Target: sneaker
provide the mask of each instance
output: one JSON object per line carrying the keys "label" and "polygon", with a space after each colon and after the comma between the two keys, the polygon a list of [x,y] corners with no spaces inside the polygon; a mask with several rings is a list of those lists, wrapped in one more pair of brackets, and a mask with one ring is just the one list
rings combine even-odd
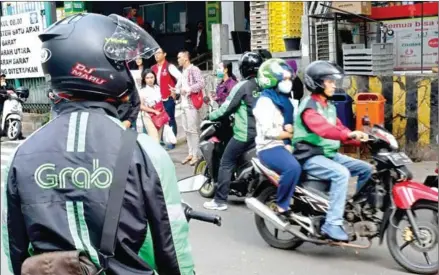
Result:
{"label": "sneaker", "polygon": [[216,200],[210,200],[212,201],[205,202],[203,205],[204,208],[211,210],[217,210],[222,211],[227,210],[227,204],[223,203],[218,203],[214,201]]}
{"label": "sneaker", "polygon": [[334,225],[328,224],[325,223],[322,227],[321,229],[321,233],[326,236],[333,240],[338,241],[347,241],[349,240],[349,236],[348,235],[345,231],[342,226],[338,225]]}

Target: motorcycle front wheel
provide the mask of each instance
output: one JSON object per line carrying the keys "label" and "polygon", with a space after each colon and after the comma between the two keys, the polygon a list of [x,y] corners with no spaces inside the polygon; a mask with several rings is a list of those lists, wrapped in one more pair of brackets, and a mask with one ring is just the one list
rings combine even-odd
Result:
{"label": "motorcycle front wheel", "polygon": [[200,158],[196,164],[195,163],[194,175],[204,174],[208,179],[203,185],[200,189],[199,192],[200,195],[205,198],[213,198],[215,194],[215,187],[213,183],[208,169],[206,160],[204,158]]}
{"label": "motorcycle front wheel", "polygon": [[22,129],[22,125],[20,120],[14,119],[8,119],[7,122],[7,131],[6,129],[7,134],[7,138],[12,141],[13,140],[17,140],[20,136]]}
{"label": "motorcycle front wheel", "polygon": [[[407,212],[401,210],[396,213],[387,231],[387,243],[390,253],[396,262],[408,271],[417,274],[437,274],[438,270],[438,255],[430,252],[438,247],[439,232],[438,217],[438,204],[431,202],[421,202],[415,204],[411,210],[418,228],[421,241],[420,243],[417,239],[413,231],[413,228],[409,221]],[[409,258],[402,253],[406,247],[410,247],[415,250],[425,264],[412,262]],[[431,220],[427,221],[418,221],[418,217],[415,213],[421,210],[425,210],[433,214]],[[402,237],[404,243],[402,245],[398,245],[397,241],[398,237]],[[408,222],[404,229],[399,228],[404,221]]]}
{"label": "motorcycle front wheel", "polygon": [[[279,230],[274,228],[274,233],[271,233],[267,226],[267,222],[263,218],[256,214],[255,215],[255,221],[257,229],[263,239],[267,243],[271,246],[275,248],[287,250],[293,250],[297,248],[305,242],[299,238],[289,234],[285,233],[289,235],[289,239],[278,239]],[[277,188],[273,186],[269,186],[271,187],[264,189],[257,198],[259,201],[271,208],[275,207]]]}

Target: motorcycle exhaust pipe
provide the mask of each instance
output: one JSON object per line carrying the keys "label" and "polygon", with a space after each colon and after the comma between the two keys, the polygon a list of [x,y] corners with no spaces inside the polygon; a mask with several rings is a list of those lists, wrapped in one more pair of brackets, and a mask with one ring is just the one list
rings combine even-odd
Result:
{"label": "motorcycle exhaust pipe", "polygon": [[315,242],[311,240],[305,235],[291,226],[289,223],[283,221],[269,208],[264,204],[255,198],[251,197],[252,198],[245,198],[245,202],[248,208],[252,210],[257,215],[269,221],[279,230],[284,232],[288,232],[301,239],[305,241]]}

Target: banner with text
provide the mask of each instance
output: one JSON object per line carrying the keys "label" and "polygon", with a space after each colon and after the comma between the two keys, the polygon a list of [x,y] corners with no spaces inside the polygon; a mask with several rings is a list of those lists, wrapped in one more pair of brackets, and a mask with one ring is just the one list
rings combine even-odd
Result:
{"label": "banner with text", "polygon": [[[387,43],[394,43],[395,70],[421,70],[421,66],[425,70],[429,70],[433,67],[438,65],[438,17],[426,17],[424,18],[412,18],[387,21],[383,21],[387,26],[394,31],[394,35],[387,38]],[[376,29],[374,25],[369,23],[368,42],[375,41],[376,35]]]}
{"label": "banner with text", "polygon": [[38,11],[37,11],[1,17],[1,64],[0,69],[2,74],[6,74],[9,79],[22,78],[32,78],[44,76],[41,65],[41,42],[37,36],[43,31],[43,23]]}

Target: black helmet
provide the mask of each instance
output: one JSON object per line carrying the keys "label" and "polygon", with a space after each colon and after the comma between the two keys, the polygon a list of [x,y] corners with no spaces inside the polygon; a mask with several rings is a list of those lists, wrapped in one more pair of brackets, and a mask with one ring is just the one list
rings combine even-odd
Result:
{"label": "black helmet", "polygon": [[114,14],[107,16],[90,13],[81,13],[66,18],[55,23],[38,36],[42,42],[41,62],[46,79],[55,93],[88,100],[114,99],[118,101],[136,91],[135,82],[128,68],[127,63],[139,57],[148,58],[152,56],[159,47],[155,40],[144,30],[136,24],[120,16]]}
{"label": "black helmet", "polygon": [[263,59],[261,55],[257,53],[251,52],[245,52],[241,57],[239,61],[239,67],[240,73],[243,78],[249,78],[247,77],[252,76],[256,77],[259,67],[263,62]]}
{"label": "black helmet", "polygon": [[327,61],[314,61],[306,67],[305,71],[304,80],[305,85],[308,90],[313,93],[323,93],[324,89],[323,85],[323,81],[329,79],[338,80],[343,78],[344,72],[342,68],[335,64],[331,62]]}

